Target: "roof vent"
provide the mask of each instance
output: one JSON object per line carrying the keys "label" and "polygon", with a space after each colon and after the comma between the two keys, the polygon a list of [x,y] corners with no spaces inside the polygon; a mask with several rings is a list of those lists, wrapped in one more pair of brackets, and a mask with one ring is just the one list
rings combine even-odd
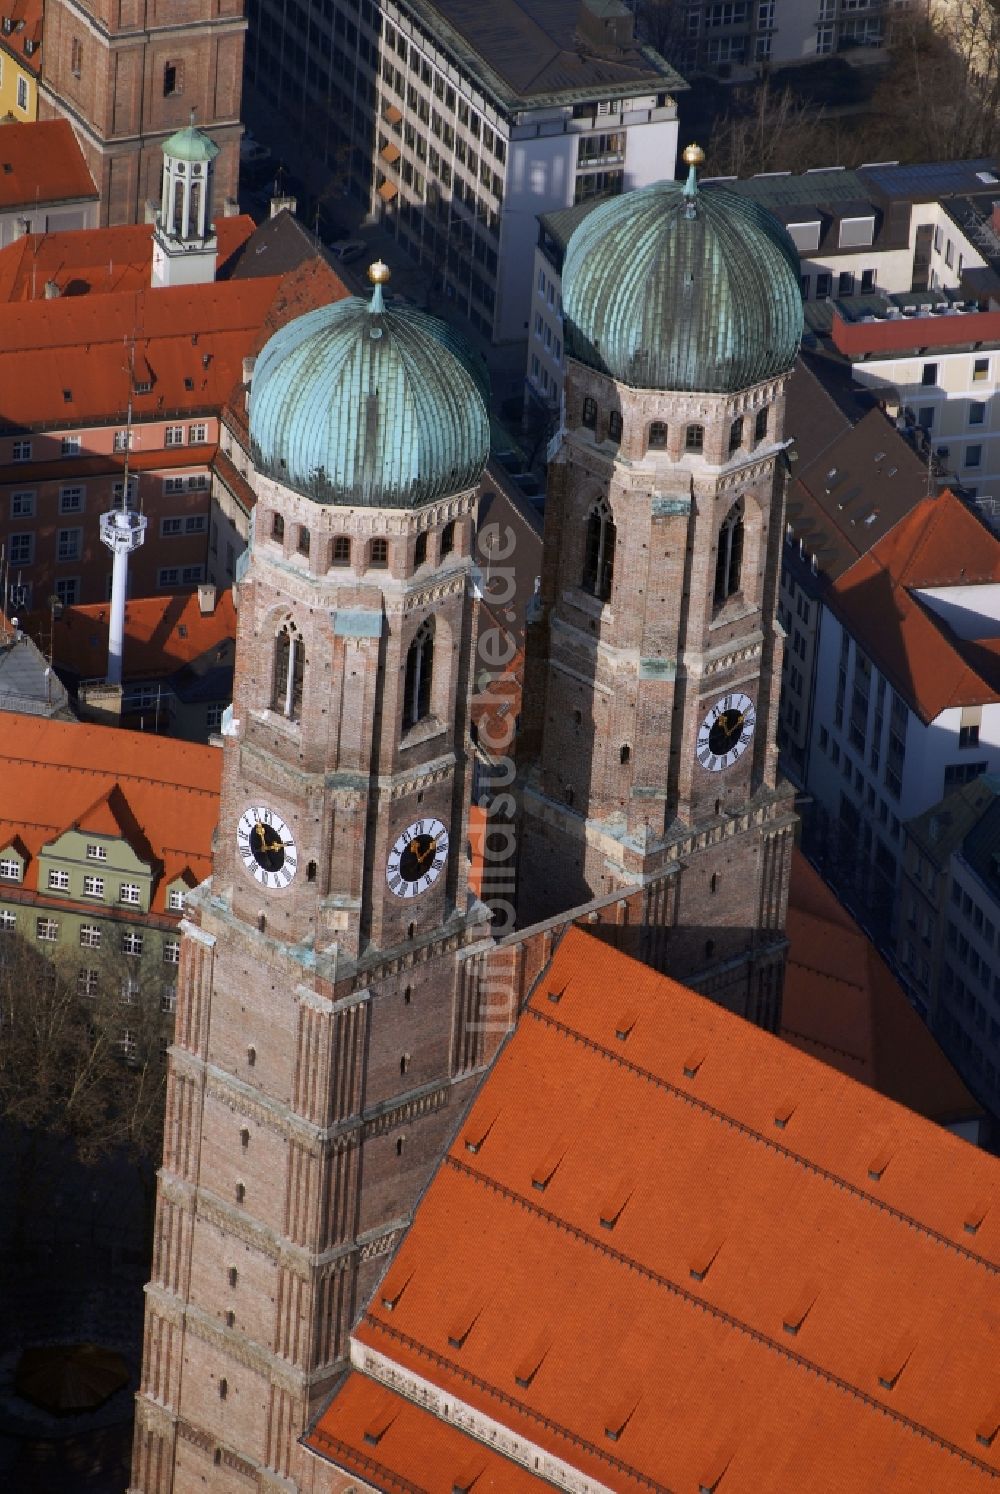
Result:
{"label": "roof vent", "polygon": [[694,1078],[702,1065],[707,1054],[707,1050],[702,1047],[692,1051],[685,1060],[683,1066],[683,1073],[686,1078]]}
{"label": "roof vent", "polygon": [[988,1447],[992,1446],[1000,1429],[1000,1401],[998,1401],[978,1425],[976,1429],[976,1439],[980,1444]]}
{"label": "roof vent", "polygon": [[637,1013],[635,1009],[629,1009],[619,1017],[615,1024],[615,1036],[622,1041],[627,1040],[637,1020]]}
{"label": "roof vent", "polygon": [[491,1131],[497,1117],[494,1115],[489,1118],[482,1116],[472,1119],[466,1129],[463,1139],[465,1150],[473,1154],[478,1154]]}
{"label": "roof vent", "polygon": [[397,1407],[394,1401],[387,1399],[383,1409],[372,1418],[364,1429],[363,1436],[364,1442],[370,1445],[377,1446],[397,1415]]}
{"label": "roof vent", "polygon": [[551,1346],[551,1339],[547,1334],[540,1337],[529,1352],[524,1355],[515,1368],[514,1375],[516,1383],[523,1388],[530,1386]]}
{"label": "roof vent", "polygon": [[723,1236],[715,1236],[704,1246],[693,1253],[689,1261],[689,1273],[693,1279],[700,1282],[705,1278],[720,1250],[723,1242]]}
{"label": "roof vent", "polygon": [[797,1335],[818,1294],[815,1287],[807,1285],[803,1289],[791,1308],[783,1314],[782,1325],[785,1331],[793,1336]]}
{"label": "roof vent", "polygon": [[891,1159],[891,1152],[884,1147],[869,1161],[867,1170],[869,1179],[876,1181],[880,1181]]}
{"label": "roof vent", "polygon": [[554,1004],[558,1004],[561,1000],[567,988],[566,985],[560,989],[551,989],[547,992],[548,1000]]}
{"label": "roof vent", "polygon": [[613,1192],[607,1196],[599,1212],[599,1218],[601,1226],[608,1230],[614,1229],[630,1197],[633,1190],[631,1182],[622,1181]]}
{"label": "roof vent", "polygon": [[699,1494],[715,1494],[720,1487],[725,1473],[733,1458],[735,1450],[730,1446],[719,1452],[713,1460],[704,1474],[700,1477],[698,1486]]}
{"label": "roof vent", "polygon": [[784,1130],[795,1111],[796,1103],[793,1099],[787,1099],[775,1107],[774,1114],[774,1124],[779,1129]]}
{"label": "roof vent", "polygon": [[638,1404],[638,1397],[633,1394],[622,1399],[605,1419],[605,1435],[611,1440],[616,1442],[620,1439]]}
{"label": "roof vent", "polygon": [[452,1484],[452,1494],[470,1494],[481,1475],[485,1466],[480,1456],[476,1455],[454,1476]]}
{"label": "roof vent", "polygon": [[452,1347],[459,1348],[463,1347],[481,1311],[481,1305],[475,1305],[469,1307],[453,1321],[448,1331],[448,1342]]}
{"label": "roof vent", "polygon": [[884,1389],[893,1390],[913,1352],[914,1344],[912,1340],[902,1340],[890,1351],[884,1354],[878,1368],[877,1375],[879,1385]]}
{"label": "roof vent", "polygon": [[399,1279],[393,1281],[391,1273],[389,1279],[383,1282],[380,1295],[381,1305],[387,1311],[391,1312],[395,1310],[412,1277],[412,1272]]}
{"label": "roof vent", "polygon": [[44,293],[45,299],[56,299],[60,297],[61,291],[57,281],[50,279],[45,282]]}
{"label": "roof vent", "polygon": [[965,1233],[976,1235],[988,1211],[988,1202],[982,1201],[967,1211],[963,1223]]}
{"label": "roof vent", "polygon": [[533,1171],[531,1180],[533,1188],[537,1191],[545,1191],[562,1160],[566,1149],[565,1143],[560,1141],[551,1148],[541,1163]]}

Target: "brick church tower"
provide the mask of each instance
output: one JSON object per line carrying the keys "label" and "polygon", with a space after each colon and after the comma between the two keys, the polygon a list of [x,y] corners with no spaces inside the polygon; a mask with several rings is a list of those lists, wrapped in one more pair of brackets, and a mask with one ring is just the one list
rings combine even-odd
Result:
{"label": "brick church tower", "polygon": [[101,195],[101,225],[144,222],[147,203],[159,201],[163,142],[193,115],[221,150],[215,169],[217,205],[237,196],[242,72],[246,20],[243,0],[45,0],[45,36],[39,110],[39,118],[67,117],[74,127]]}
{"label": "brick church tower", "polygon": [[468,893],[466,767],[475,624],[471,554],[478,479],[488,453],[488,420],[472,356],[446,327],[416,310],[385,308],[378,282],[371,302],[351,298],[302,317],[277,332],[256,361],[249,398],[257,499],[248,566],[240,583],[234,703],[225,724],[223,789],[213,875],[189,900],[180,971],[132,1473],[132,1494],[293,1489],[293,1449],[341,1368],[348,1330],[376,1282],[480,1072],[471,974],[489,931],[487,910]]}
{"label": "brick church tower", "polygon": [[641,914],[631,898],[622,939],[633,954],[769,1027],[778,1021],[792,824],[791,800],[776,779],[776,729],[782,645],[775,618],[783,524],[783,389],[798,348],[802,322],[797,254],[779,224],[750,201],[695,179],[701,152],[693,147],[688,184],[662,183],[596,209],[581,223],[568,248],[562,285],[568,356],[563,421],[550,471],[541,594],[528,642],[521,753],[525,774],[519,845],[519,923],[523,926],[597,899],[641,890]]}

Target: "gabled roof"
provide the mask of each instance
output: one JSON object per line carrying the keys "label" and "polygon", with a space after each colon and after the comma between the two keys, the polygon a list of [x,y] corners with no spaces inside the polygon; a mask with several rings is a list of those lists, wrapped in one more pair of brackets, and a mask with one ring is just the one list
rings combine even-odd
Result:
{"label": "gabled roof", "polygon": [[34,207],[83,199],[98,200],[99,194],[71,125],[64,119],[9,123],[0,132],[0,210],[7,211],[22,205]]}
{"label": "gabled roof", "polygon": [[0,32],[0,47],[9,52],[24,69],[38,75],[41,69],[43,32],[43,0],[0,0],[0,19],[9,19],[12,23],[11,31],[4,33]]}
{"label": "gabled roof", "polygon": [[[201,660],[206,666],[225,661],[231,672],[237,621],[230,588],[218,593],[213,610],[202,613],[197,592],[146,598],[129,598],[126,604],[123,664],[126,681],[166,677]],[[107,663],[110,611],[109,603],[65,606],[55,624],[53,658],[56,669],[83,679],[103,676]],[[50,623],[48,612],[36,614],[32,622],[47,634]]]}
{"label": "gabled roof", "polygon": [[1000,697],[1000,649],[995,638],[960,639],[943,619],[913,595],[916,589],[1000,582],[1000,541],[947,489],[935,498],[922,499],[879,543],[838,578],[830,595],[831,606],[853,636],[921,719],[929,723],[948,707],[986,704]]}
{"label": "gabled roof", "polygon": [[797,1047],[941,1125],[981,1117],[983,1111],[912,1006],[905,993],[870,940],[803,855],[793,852],[786,931],[790,942],[783,995],[781,1036]]}
{"label": "gabled roof", "polygon": [[0,819],[15,827],[35,864],[42,848],[74,827],[96,836],[123,837],[143,860],[151,861],[158,875],[151,904],[152,913],[166,914],[165,886],[187,869],[197,882],[211,872],[211,840],[218,818],[222,753],[216,748],[117,728],[10,715],[5,717],[0,742]]}
{"label": "gabled roof", "polygon": [[960,847],[966,836],[993,802],[1000,796],[1000,777],[993,774],[983,774],[954,790],[938,803],[906,823],[906,834],[941,871],[945,867],[952,853]]}
{"label": "gabled roof", "polygon": [[[616,1494],[660,1488],[746,1494],[808,1486],[812,1494],[865,1488],[912,1494],[993,1489],[1000,1470],[995,1360],[1000,1232],[1000,1166],[996,1159],[573,927],[565,936],[418,1207],[414,1222],[351,1338],[354,1368],[465,1428],[473,1453],[486,1441],[561,1461]],[[314,1449],[348,1429],[336,1396],[306,1442]],[[414,1488],[441,1488],[418,1452],[405,1471]]]}

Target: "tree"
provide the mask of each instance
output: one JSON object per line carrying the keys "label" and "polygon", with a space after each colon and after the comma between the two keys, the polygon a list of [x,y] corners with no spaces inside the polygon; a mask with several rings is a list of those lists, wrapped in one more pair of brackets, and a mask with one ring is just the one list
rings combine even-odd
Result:
{"label": "tree", "polygon": [[757,85],[734,89],[732,110],[714,122],[706,151],[707,169],[714,175],[747,177],[761,172],[780,171],[798,172],[828,161],[833,164],[838,158],[842,125],[827,120],[822,109],[801,100],[788,85],[780,91],[775,90],[768,75]]}
{"label": "tree", "polygon": [[667,60],[677,59],[684,50],[686,38],[687,5],[680,0],[637,0],[635,11],[638,34]]}
{"label": "tree", "polygon": [[881,140],[891,157],[913,160],[968,159],[992,155],[1000,149],[1000,0],[951,0],[926,16],[908,15],[894,23],[888,75],[873,99],[873,117],[881,126]]}

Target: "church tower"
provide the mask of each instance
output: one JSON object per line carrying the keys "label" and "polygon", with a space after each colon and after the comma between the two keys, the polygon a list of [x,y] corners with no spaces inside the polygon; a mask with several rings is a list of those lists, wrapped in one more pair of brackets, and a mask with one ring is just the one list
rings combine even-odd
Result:
{"label": "church tower", "polygon": [[180,970],[132,1474],[132,1494],[294,1489],[294,1447],[343,1365],[347,1331],[378,1278],[480,1072],[481,1055],[471,1021],[476,981],[465,974],[489,936],[488,911],[469,894],[466,848],[467,756],[475,613],[471,584],[474,510],[489,437],[481,370],[460,340],[433,317],[383,303],[384,266],[374,266],[372,301],[351,298],[307,314],[276,332],[256,361],[248,403],[257,499],[248,564],[240,583],[234,702],[225,722],[223,787],[213,876],[189,898]]}
{"label": "church tower", "polygon": [[163,144],[163,171],[160,202],[153,234],[152,263],[152,286],[159,287],[211,283],[215,279],[218,245],[213,222],[213,175],[219,148],[210,137],[195,127],[193,117],[190,124],[175,133]]}
{"label": "church tower", "polygon": [[776,775],[776,723],[782,647],[775,616],[782,539],[784,390],[799,344],[802,322],[797,253],[781,226],[752,201],[695,179],[702,152],[693,147],[687,184],[661,183],[594,209],[571,238],[562,275],[567,358],[563,416],[550,467],[541,594],[528,641],[522,739],[523,813],[518,846],[519,922],[523,926],[593,900],[641,888],[644,910],[629,951],[767,1026],[777,1025],[793,813]]}
{"label": "church tower", "polygon": [[239,171],[240,110],[245,29],[244,0],[44,0],[45,32],[39,95],[39,118],[69,118],[100,193],[100,225],[143,223],[147,204],[159,198],[162,143],[195,112],[220,149],[217,176],[220,203],[236,197]]}

